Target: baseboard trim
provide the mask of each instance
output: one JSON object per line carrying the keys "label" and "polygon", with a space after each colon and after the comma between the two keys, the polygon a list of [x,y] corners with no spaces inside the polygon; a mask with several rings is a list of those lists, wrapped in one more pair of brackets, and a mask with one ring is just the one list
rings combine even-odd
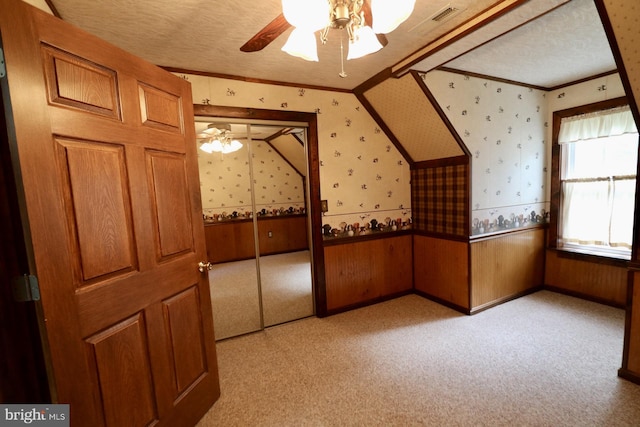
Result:
{"label": "baseboard trim", "polygon": [[407,290],[387,295],[356,303],[332,309],[327,310],[325,314],[321,316],[319,315],[316,317],[326,317],[341,313],[387,301],[401,297],[407,295],[414,294],[413,289]]}
{"label": "baseboard trim", "polygon": [[494,300],[471,309],[469,314],[473,315],[486,310],[502,304],[542,290],[542,286],[535,286],[535,287],[513,294]]}
{"label": "baseboard trim", "polygon": [[445,306],[461,313],[467,315],[471,314],[469,309],[450,302],[434,296],[420,290],[414,289],[413,293],[420,296],[424,298]]}
{"label": "baseboard trim", "polygon": [[640,384],[640,374],[630,371],[624,368],[620,368],[618,371],[618,375],[619,377],[637,384]]}
{"label": "baseboard trim", "polygon": [[415,289],[411,289],[361,302],[329,310],[323,315],[317,315],[317,317],[325,317],[376,304],[382,302],[398,298],[406,295],[413,294],[417,295],[452,309],[466,315],[473,315],[505,303],[542,290],[550,291],[617,308],[625,309],[625,307],[612,301],[606,300],[548,285],[540,285],[529,289],[491,301],[482,305],[469,309],[459,305],[450,302],[420,290]]}
{"label": "baseboard trim", "polygon": [[543,290],[547,290],[558,293],[597,303],[617,308],[626,309],[625,304],[621,304],[614,301],[609,300],[574,291],[569,290],[545,284],[542,287]]}

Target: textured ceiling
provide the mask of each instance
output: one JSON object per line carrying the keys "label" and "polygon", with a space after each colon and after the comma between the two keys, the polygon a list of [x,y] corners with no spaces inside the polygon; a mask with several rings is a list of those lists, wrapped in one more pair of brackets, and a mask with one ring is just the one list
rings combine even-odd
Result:
{"label": "textured ceiling", "polygon": [[615,70],[616,66],[606,35],[594,4],[592,0],[572,0],[539,18],[479,47],[444,65],[453,68],[548,88]]}
{"label": "textured ceiling", "polygon": [[[61,18],[89,32],[157,65],[260,79],[347,89],[351,89],[423,46],[429,38],[434,38],[457,25],[466,17],[486,8],[499,0],[417,0],[415,10],[411,17],[395,31],[387,35],[389,42],[388,46],[371,56],[344,62],[348,77],[343,79],[337,76],[341,69],[340,42],[342,31],[330,30],[328,45],[318,47],[320,62],[310,62],[290,56],[281,50],[291,30],[290,29],[261,51],[249,53],[240,52],[240,47],[281,12],[281,0],[240,1],[180,0],[50,0]],[[447,5],[460,2],[466,13],[454,17],[426,35],[409,30]]]}
{"label": "textured ceiling", "polygon": [[[320,62],[308,62],[288,55],[280,50],[290,31],[284,33],[262,51],[245,54],[238,49],[281,12],[281,0],[240,1],[184,0],[177,2],[173,0],[50,0],[60,16],[65,20],[140,57],[161,66],[251,78],[333,88],[352,89],[384,70],[395,65],[490,7],[509,3],[515,0],[417,0],[413,15],[395,31],[387,35],[389,44],[378,53],[344,63],[348,78],[339,78],[341,31],[331,30],[328,45],[319,47]],[[572,51],[578,46],[585,58],[584,43],[576,44],[576,38],[560,36],[557,27],[543,24],[542,34],[551,29],[554,38],[543,44],[542,37],[534,36],[533,41],[540,42],[535,49],[520,49],[532,53],[524,58],[532,76],[554,71],[567,72],[568,81],[576,75]],[[523,75],[502,49],[510,44],[505,37],[499,47],[487,47],[472,54],[473,58],[466,62],[460,57],[453,65],[467,68],[471,71],[490,75],[499,72],[501,77],[519,81]],[[442,65],[487,40],[486,30],[480,29],[456,42],[458,49],[448,48],[433,55],[436,61],[413,68],[423,71]],[[517,25],[568,0],[529,0],[506,15],[520,15],[518,19],[495,28],[493,32],[504,32]],[[589,28],[580,33],[590,42],[597,41],[592,51],[602,46],[601,29],[593,33],[592,17],[571,12],[556,19],[571,28],[576,28],[571,22],[589,23]],[[556,62],[554,70],[540,68],[537,55],[559,55],[566,60],[562,66]],[[438,24],[434,24],[429,18],[447,6],[457,7],[461,12]],[[587,59],[593,63],[601,62],[599,57],[591,56]],[[523,43],[528,38],[520,35],[515,43]],[[584,3],[592,0],[574,0],[570,3]],[[554,75],[554,83],[564,78]]]}
{"label": "textured ceiling", "polygon": [[[389,43],[384,49],[366,57],[345,62],[346,78],[339,78],[341,31],[331,30],[328,44],[319,48],[320,62],[310,62],[290,56],[280,50],[290,33],[290,29],[260,52],[242,53],[240,47],[281,12],[281,0],[240,1],[190,0],[49,0],[59,15],[65,20],[157,65],[174,68],[305,85],[344,89],[353,89],[385,69],[392,68],[488,9],[504,4],[520,4],[508,13],[442,49],[426,53],[412,69],[423,72],[444,65],[466,71],[544,87],[554,86],[615,69],[615,65],[592,0],[417,0],[413,15],[395,31],[387,35]],[[461,11],[438,24],[429,19],[449,5]],[[29,0],[36,4],[43,0]]]}

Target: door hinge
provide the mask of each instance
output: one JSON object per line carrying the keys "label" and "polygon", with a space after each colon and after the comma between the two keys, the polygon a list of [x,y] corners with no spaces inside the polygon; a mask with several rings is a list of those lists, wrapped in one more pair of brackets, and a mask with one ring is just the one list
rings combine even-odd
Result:
{"label": "door hinge", "polygon": [[13,282],[13,291],[14,299],[19,302],[36,301],[40,300],[40,294],[37,276],[24,274],[23,276],[15,278]]}
{"label": "door hinge", "polygon": [[2,48],[0,46],[0,78],[4,78],[6,75],[6,71],[4,55]]}

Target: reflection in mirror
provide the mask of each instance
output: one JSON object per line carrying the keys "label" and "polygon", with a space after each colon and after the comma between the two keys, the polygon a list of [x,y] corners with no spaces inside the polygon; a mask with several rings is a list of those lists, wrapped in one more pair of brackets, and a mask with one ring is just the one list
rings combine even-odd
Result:
{"label": "reflection in mirror", "polygon": [[[265,327],[313,315],[311,261],[306,193],[307,158],[305,144],[305,128],[219,123],[210,117],[196,117],[196,128],[203,209],[208,257],[215,267],[209,273],[216,340],[259,330]],[[242,145],[237,151],[218,150],[231,145],[234,140]],[[218,151],[209,150],[216,145]]]}
{"label": "reflection in mirror", "polygon": [[313,315],[311,271],[308,231],[308,218],[305,201],[306,169],[305,128],[277,128],[261,126],[256,134],[271,135],[264,140],[256,140],[252,142],[252,161],[256,210],[258,214],[258,235],[260,251],[260,276],[265,327]]}
{"label": "reflection in mirror", "polygon": [[249,165],[249,147],[246,136],[246,126],[242,125],[233,128],[231,136],[242,144],[241,148],[234,152],[224,154],[216,151],[208,152],[203,149],[203,145],[211,142],[210,136],[218,132],[206,133],[212,129],[225,129],[212,123],[205,118],[196,118],[196,134],[198,138],[198,158],[208,260],[215,265],[209,274],[215,330],[215,336],[217,340],[243,334],[261,329],[260,306],[256,263],[251,189],[251,175]]}

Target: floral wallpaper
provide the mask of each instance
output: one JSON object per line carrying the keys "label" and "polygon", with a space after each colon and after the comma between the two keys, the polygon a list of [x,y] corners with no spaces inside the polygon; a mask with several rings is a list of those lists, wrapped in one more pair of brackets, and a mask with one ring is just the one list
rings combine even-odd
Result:
{"label": "floral wallpaper", "polygon": [[625,92],[618,74],[602,77],[548,92],[444,71],[433,71],[421,76],[436,98],[472,155],[471,234],[483,234],[546,221],[549,211],[552,116],[555,111],[622,96]]}
{"label": "floral wallpaper", "polygon": [[[213,153],[209,154],[198,150],[198,159],[201,181],[201,191],[203,207],[203,213],[206,217],[223,216],[248,216],[252,212],[251,181],[248,143],[245,142],[240,150],[227,154]],[[305,206],[303,181],[302,176],[265,141],[251,141],[251,157],[253,170],[256,211],[281,212],[299,213]]]}
{"label": "floral wallpaper", "polygon": [[547,150],[549,143],[547,136],[547,92],[506,83],[443,71],[433,71],[421,76],[472,155],[471,182],[471,234],[482,234],[544,221],[549,205],[547,177],[549,172]]}
{"label": "floral wallpaper", "polygon": [[347,224],[366,224],[374,220],[383,224],[387,218],[401,219],[408,224],[411,219],[410,170],[408,163],[352,93],[281,86],[204,76],[176,73],[192,83],[193,103],[293,111],[314,112],[318,114],[318,127],[321,198],[327,201],[328,209],[322,221],[333,229],[342,229]]}
{"label": "floral wallpaper", "polygon": [[[625,91],[618,73],[591,80],[581,83],[552,91],[547,94],[548,110],[547,120],[551,125],[553,112],[579,106],[607,100],[619,97],[625,96]],[[551,126],[548,127],[548,139],[551,140]]]}
{"label": "floral wallpaper", "polygon": [[[544,221],[549,209],[551,119],[552,111],[624,95],[624,91],[617,75],[608,76],[549,92],[443,71],[433,71],[421,76],[472,154],[471,183],[471,234],[482,234]],[[348,93],[280,86],[193,75],[179,75],[191,82],[195,103],[314,112],[318,113],[321,197],[327,200],[328,209],[322,221],[332,229],[355,223],[383,222],[388,218],[400,219],[406,223],[411,222],[411,194],[409,165],[354,96]]]}

